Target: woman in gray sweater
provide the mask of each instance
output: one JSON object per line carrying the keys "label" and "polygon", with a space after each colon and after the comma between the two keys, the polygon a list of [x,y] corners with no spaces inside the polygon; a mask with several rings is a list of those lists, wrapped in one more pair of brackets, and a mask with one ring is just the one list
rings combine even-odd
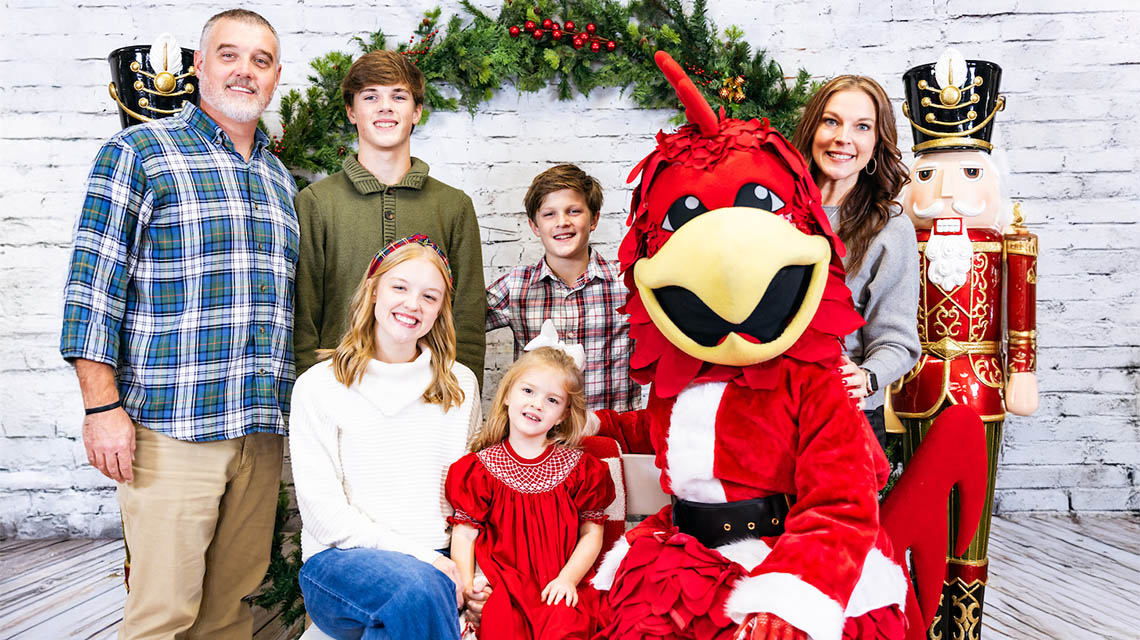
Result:
{"label": "woman in gray sweater", "polygon": [[792,141],[804,156],[823,197],[823,205],[831,223],[846,246],[847,283],[857,308],[867,324],[847,337],[842,371],[852,397],[859,400],[881,445],[885,447],[884,400],[886,387],[909,371],[921,354],[916,322],[919,289],[917,244],[913,226],[895,200],[908,177],[896,145],[897,131],[891,105],[882,87],[872,78],[844,74],[829,81],[808,101]]}

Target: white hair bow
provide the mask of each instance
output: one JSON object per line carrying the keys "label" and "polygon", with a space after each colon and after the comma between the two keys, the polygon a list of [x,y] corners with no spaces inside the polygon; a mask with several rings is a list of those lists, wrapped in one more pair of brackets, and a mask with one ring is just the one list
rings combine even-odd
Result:
{"label": "white hair bow", "polygon": [[544,347],[548,347],[559,350],[567,354],[574,362],[579,369],[584,369],[585,359],[585,352],[582,344],[567,344],[560,340],[552,319],[546,319],[543,323],[539,334],[524,347],[524,351],[529,351]]}

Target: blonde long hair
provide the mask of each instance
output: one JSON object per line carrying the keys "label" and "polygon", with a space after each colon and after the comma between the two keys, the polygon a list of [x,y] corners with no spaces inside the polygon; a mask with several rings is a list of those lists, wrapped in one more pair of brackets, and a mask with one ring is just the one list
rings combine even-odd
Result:
{"label": "blonde long hair", "polygon": [[440,404],[445,411],[463,403],[465,394],[452,370],[456,357],[456,340],[451,299],[453,287],[447,266],[434,250],[421,244],[412,243],[401,247],[384,257],[377,269],[370,277],[367,273],[356,289],[350,306],[349,327],[336,349],[318,350],[318,359],[331,359],[336,380],[347,386],[360,381],[369,363],[374,357],[376,351],[374,295],[384,274],[400,264],[415,259],[427,260],[438,270],[445,285],[440,311],[432,328],[418,343],[431,352],[432,380],[422,397],[428,404]]}
{"label": "blonde long hair", "polygon": [[572,447],[579,447],[586,425],[586,398],[583,372],[566,352],[549,347],[542,347],[524,353],[505,373],[496,391],[485,426],[474,436],[470,447],[470,451],[479,451],[504,441],[509,435],[509,421],[507,401],[511,389],[525,372],[537,367],[545,367],[561,372],[564,377],[567,400],[564,419],[547,433],[547,441]]}

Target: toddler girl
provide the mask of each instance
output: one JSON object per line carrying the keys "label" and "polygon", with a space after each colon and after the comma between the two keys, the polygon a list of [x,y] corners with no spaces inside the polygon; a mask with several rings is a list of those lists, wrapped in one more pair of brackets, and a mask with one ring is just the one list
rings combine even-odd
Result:
{"label": "toddler girl", "polygon": [[458,567],[465,590],[470,595],[474,590],[474,560],[478,560],[492,591],[484,607],[478,633],[481,638],[539,639],[588,638],[595,632],[598,594],[584,581],[601,549],[604,511],[616,494],[607,466],[577,448],[586,424],[586,405],[582,368],[583,353],[580,344],[568,347],[559,342],[549,319],[540,336],[526,346],[526,352],[505,374],[496,393],[486,425],[475,438],[470,453],[451,465],[446,482],[446,497],[454,508],[451,554]]}

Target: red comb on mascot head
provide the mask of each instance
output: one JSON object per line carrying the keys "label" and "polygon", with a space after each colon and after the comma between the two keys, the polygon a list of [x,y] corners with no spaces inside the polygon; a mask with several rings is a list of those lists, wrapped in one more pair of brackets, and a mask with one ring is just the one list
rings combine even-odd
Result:
{"label": "red comb on mascot head", "polygon": [[[718,118],[678,65],[662,51],[655,60],[682,100],[690,123],[672,134],[658,133],[656,149],[632,171],[630,181],[642,177],[633,194],[630,229],[619,252],[630,294],[626,307],[635,344],[631,360],[634,379],[652,386],[647,409],[623,414],[600,410],[601,433],[618,439],[626,451],[655,452],[662,487],[674,502],[627,533],[604,557],[593,585],[607,590],[612,616],[601,638],[784,639],[903,638],[910,618],[920,637],[937,591],[919,589],[919,607],[902,562],[907,545],[931,537],[914,572],[940,586],[946,545],[946,498],[952,484],[960,483],[964,510],[980,509],[978,477],[960,471],[963,462],[927,461],[925,476],[910,468],[902,482],[910,500],[895,510],[904,547],[894,550],[880,520],[877,491],[887,479],[888,464],[861,412],[851,402],[837,370],[843,336],[863,325],[844,283],[843,246],[828,224],[818,191],[800,154],[765,121]],[[945,436],[966,439],[964,450],[985,470],[983,431],[967,417],[964,432]]]}

